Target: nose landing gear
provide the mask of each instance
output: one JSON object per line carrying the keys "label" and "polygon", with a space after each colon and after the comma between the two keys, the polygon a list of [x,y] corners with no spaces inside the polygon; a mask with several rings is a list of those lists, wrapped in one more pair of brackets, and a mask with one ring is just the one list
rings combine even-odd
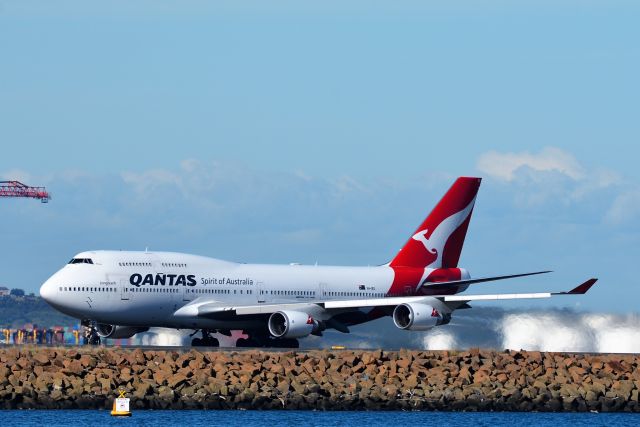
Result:
{"label": "nose landing gear", "polygon": [[96,325],[94,321],[86,320],[82,320],[81,324],[83,328],[83,345],[101,345],[101,339],[97,331]]}

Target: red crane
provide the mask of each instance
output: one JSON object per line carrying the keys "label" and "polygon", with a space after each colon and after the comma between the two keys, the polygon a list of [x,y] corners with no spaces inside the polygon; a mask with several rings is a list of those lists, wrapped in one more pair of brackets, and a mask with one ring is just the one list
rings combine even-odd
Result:
{"label": "red crane", "polygon": [[34,187],[28,186],[18,181],[0,181],[0,198],[11,197],[33,198],[38,199],[43,203],[48,203],[51,197],[44,187]]}

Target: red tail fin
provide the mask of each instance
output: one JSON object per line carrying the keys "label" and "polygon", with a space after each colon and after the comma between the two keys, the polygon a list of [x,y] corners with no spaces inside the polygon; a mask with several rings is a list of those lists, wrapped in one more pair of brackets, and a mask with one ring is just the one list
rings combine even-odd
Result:
{"label": "red tail fin", "polygon": [[478,190],[481,182],[481,178],[459,177],[397,255],[390,263],[391,267],[444,268],[452,268],[457,266],[470,220]]}

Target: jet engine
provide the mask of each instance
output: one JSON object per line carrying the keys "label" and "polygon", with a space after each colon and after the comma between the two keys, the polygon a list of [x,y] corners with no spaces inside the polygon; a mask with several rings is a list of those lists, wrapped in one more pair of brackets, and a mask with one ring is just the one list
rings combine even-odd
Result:
{"label": "jet engine", "polygon": [[436,309],[429,305],[417,303],[406,303],[396,306],[393,312],[393,320],[395,325],[400,329],[418,331],[425,331],[437,326],[449,323],[451,318],[450,314],[442,314]]}
{"label": "jet engine", "polygon": [[122,326],[107,324],[102,324],[98,323],[96,326],[96,331],[99,336],[103,338],[118,339],[123,339],[130,338],[134,335],[141,332],[145,332],[150,329],[147,327]]}
{"label": "jet engine", "polygon": [[268,328],[271,335],[277,338],[298,338],[305,337],[320,329],[320,324],[307,313],[295,311],[279,311],[272,314],[271,315],[268,320]]}

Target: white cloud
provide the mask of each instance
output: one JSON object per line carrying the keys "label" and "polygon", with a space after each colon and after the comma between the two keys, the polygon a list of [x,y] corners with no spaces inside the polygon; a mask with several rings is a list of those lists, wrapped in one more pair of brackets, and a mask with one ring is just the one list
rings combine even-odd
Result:
{"label": "white cloud", "polygon": [[558,148],[552,147],[545,147],[537,155],[526,151],[519,153],[501,153],[493,151],[482,154],[477,161],[477,168],[483,173],[494,178],[506,181],[511,181],[515,179],[518,172],[525,168],[529,169],[536,172],[557,172],[577,181],[585,177],[584,169],[575,158],[574,156]]}
{"label": "white cloud", "polygon": [[613,203],[605,215],[605,219],[608,223],[617,225],[627,223],[640,217],[640,190],[632,190],[617,196],[613,202]]}
{"label": "white cloud", "polygon": [[200,163],[198,160],[194,159],[186,159],[182,161],[181,160],[180,165],[183,170],[187,172],[193,172],[199,167]]}
{"label": "white cloud", "polygon": [[334,181],[332,183],[337,194],[341,194],[342,195],[354,192],[366,193],[370,192],[364,185],[352,177],[345,175]]}
{"label": "white cloud", "polygon": [[[477,161],[477,169],[486,176],[504,184],[501,189],[506,189],[516,207],[526,210],[536,208],[543,208],[547,213],[549,208],[564,210],[567,215],[583,219],[590,215],[601,221],[604,217],[606,222],[613,224],[620,222],[629,215],[634,216],[640,211],[640,201],[636,204],[633,194],[624,196],[623,192],[635,184],[627,182],[619,173],[600,167],[584,167],[572,154],[555,147],[546,147],[536,153],[526,151],[517,153],[492,151],[482,154]],[[616,195],[622,195],[615,204]],[[612,206],[608,214],[606,206]]]}
{"label": "white cloud", "polygon": [[150,170],[142,173],[124,172],[121,175],[124,182],[132,186],[139,193],[143,194],[148,194],[148,192],[160,186],[167,185],[173,185],[178,186],[181,184],[181,180],[180,176],[164,170]]}
{"label": "white cloud", "polygon": [[2,173],[0,176],[2,180],[15,181],[19,181],[27,185],[36,186],[41,184],[34,183],[33,176],[28,172],[22,170],[14,169]]}

